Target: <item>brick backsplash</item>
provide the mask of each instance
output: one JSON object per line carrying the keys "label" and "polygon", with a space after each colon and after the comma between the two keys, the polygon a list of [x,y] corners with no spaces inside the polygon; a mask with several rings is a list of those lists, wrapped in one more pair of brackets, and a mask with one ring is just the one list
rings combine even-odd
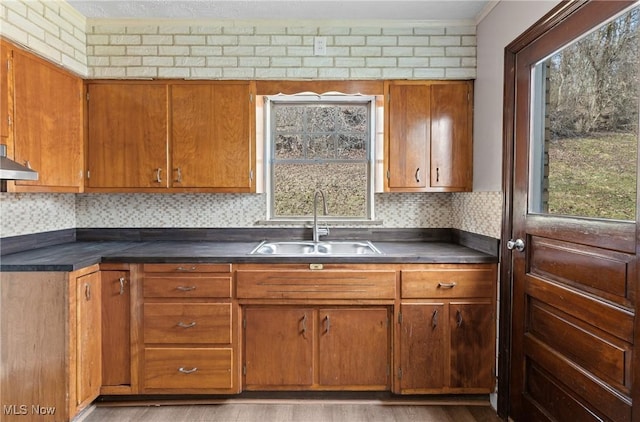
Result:
{"label": "brick backsplash", "polygon": [[[319,78],[324,79],[425,79],[475,79],[476,59],[475,26],[437,26],[367,27],[279,26],[262,24],[247,25],[217,22],[179,25],[141,21],[135,23],[107,22],[88,22],[87,29],[87,54],[89,77],[94,78],[277,79]],[[315,36],[326,37],[327,55],[315,57],[313,48]]]}
{"label": "brick backsplash", "polygon": [[0,5],[0,35],[30,50],[54,63],[58,64],[82,76],[88,76],[86,49],[86,18],[78,12],[68,3],[62,0],[1,0]]}

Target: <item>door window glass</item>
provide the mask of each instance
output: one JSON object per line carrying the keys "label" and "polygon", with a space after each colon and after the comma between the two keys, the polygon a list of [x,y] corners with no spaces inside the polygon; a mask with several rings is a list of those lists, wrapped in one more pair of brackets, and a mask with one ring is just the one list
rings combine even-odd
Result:
{"label": "door window glass", "polygon": [[529,212],[536,213],[622,220],[636,220],[636,198],[640,76],[639,31],[640,7],[635,7],[571,44],[566,46],[535,66],[532,73],[532,99],[530,189]]}

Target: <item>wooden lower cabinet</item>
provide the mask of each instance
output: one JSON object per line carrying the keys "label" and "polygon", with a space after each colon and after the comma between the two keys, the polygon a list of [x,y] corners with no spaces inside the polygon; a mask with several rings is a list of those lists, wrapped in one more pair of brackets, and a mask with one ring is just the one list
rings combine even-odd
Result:
{"label": "wooden lower cabinet", "polygon": [[162,394],[192,393],[197,394],[231,394],[240,392],[237,337],[238,306],[232,300],[232,277],[230,264],[143,264],[136,267],[140,274],[141,283],[136,290],[140,297],[138,310],[140,315],[140,338],[137,346],[139,389],[141,393]]}
{"label": "wooden lower cabinet", "polygon": [[101,313],[101,280],[99,270],[89,274],[80,276],[76,280],[76,327],[77,331],[76,338],[76,406],[84,407],[98,397],[102,381],[102,345],[101,328],[102,324]]}
{"label": "wooden lower cabinet", "polygon": [[429,268],[404,269],[401,274],[401,303],[397,326],[399,353],[399,362],[397,372],[397,392],[404,394],[443,393],[492,393],[495,383],[495,290],[496,265],[462,265],[450,266],[436,265]]}
{"label": "wooden lower cabinet", "polygon": [[401,307],[402,317],[400,325],[400,345],[401,351],[399,379],[401,393],[411,394],[433,392],[448,392],[487,393],[492,391],[494,383],[493,369],[495,364],[494,345],[494,311],[491,303],[487,301],[474,303],[439,302],[431,303],[403,303]]}
{"label": "wooden lower cabinet", "polygon": [[391,351],[390,347],[389,308],[384,306],[342,307],[323,308],[307,306],[292,307],[284,306],[247,306],[244,310],[244,388],[248,390],[386,390],[390,388],[389,379]]}
{"label": "wooden lower cabinet", "polygon": [[128,265],[116,264],[101,264],[102,302],[102,394],[116,394],[120,393],[131,394],[132,375],[131,361],[131,278]]}

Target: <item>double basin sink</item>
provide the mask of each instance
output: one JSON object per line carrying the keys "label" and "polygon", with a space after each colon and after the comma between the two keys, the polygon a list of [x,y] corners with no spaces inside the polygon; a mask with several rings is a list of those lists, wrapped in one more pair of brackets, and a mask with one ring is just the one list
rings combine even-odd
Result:
{"label": "double basin sink", "polygon": [[261,255],[302,256],[307,256],[311,255],[318,256],[354,256],[382,254],[370,241],[322,241],[318,242],[306,241],[262,241],[250,254]]}

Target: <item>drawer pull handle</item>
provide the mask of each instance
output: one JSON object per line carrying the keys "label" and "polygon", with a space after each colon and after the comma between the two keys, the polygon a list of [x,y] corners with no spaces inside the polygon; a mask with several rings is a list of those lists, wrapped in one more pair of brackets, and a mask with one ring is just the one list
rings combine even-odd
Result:
{"label": "drawer pull handle", "polygon": [[195,326],[196,324],[195,320],[194,322],[186,323],[182,322],[178,322],[177,325],[178,326],[182,328],[190,328]]}
{"label": "drawer pull handle", "polygon": [[324,319],[325,325],[325,333],[328,334],[330,330],[331,325],[330,318],[327,314]]}
{"label": "drawer pull handle", "polygon": [[439,282],[438,285],[439,288],[449,289],[453,288],[458,284],[455,282],[451,282],[447,283],[443,282]]}
{"label": "drawer pull handle", "polygon": [[183,367],[179,367],[181,368],[178,368],[178,371],[185,374],[190,374],[194,373],[199,369],[196,367],[190,369],[187,369]]}
{"label": "drawer pull handle", "polygon": [[437,328],[438,322],[438,311],[437,309],[433,311],[432,318],[432,329],[433,329]]}
{"label": "drawer pull handle", "polygon": [[196,286],[177,286],[176,289],[180,291],[186,292],[188,291],[192,291],[196,289]]}
{"label": "drawer pull handle", "polygon": [[456,324],[459,329],[461,327],[463,323],[463,319],[462,314],[460,310],[457,310],[456,315]]}
{"label": "drawer pull handle", "polygon": [[181,266],[176,268],[176,271],[194,271],[198,268],[195,266],[187,267],[183,267]]}

